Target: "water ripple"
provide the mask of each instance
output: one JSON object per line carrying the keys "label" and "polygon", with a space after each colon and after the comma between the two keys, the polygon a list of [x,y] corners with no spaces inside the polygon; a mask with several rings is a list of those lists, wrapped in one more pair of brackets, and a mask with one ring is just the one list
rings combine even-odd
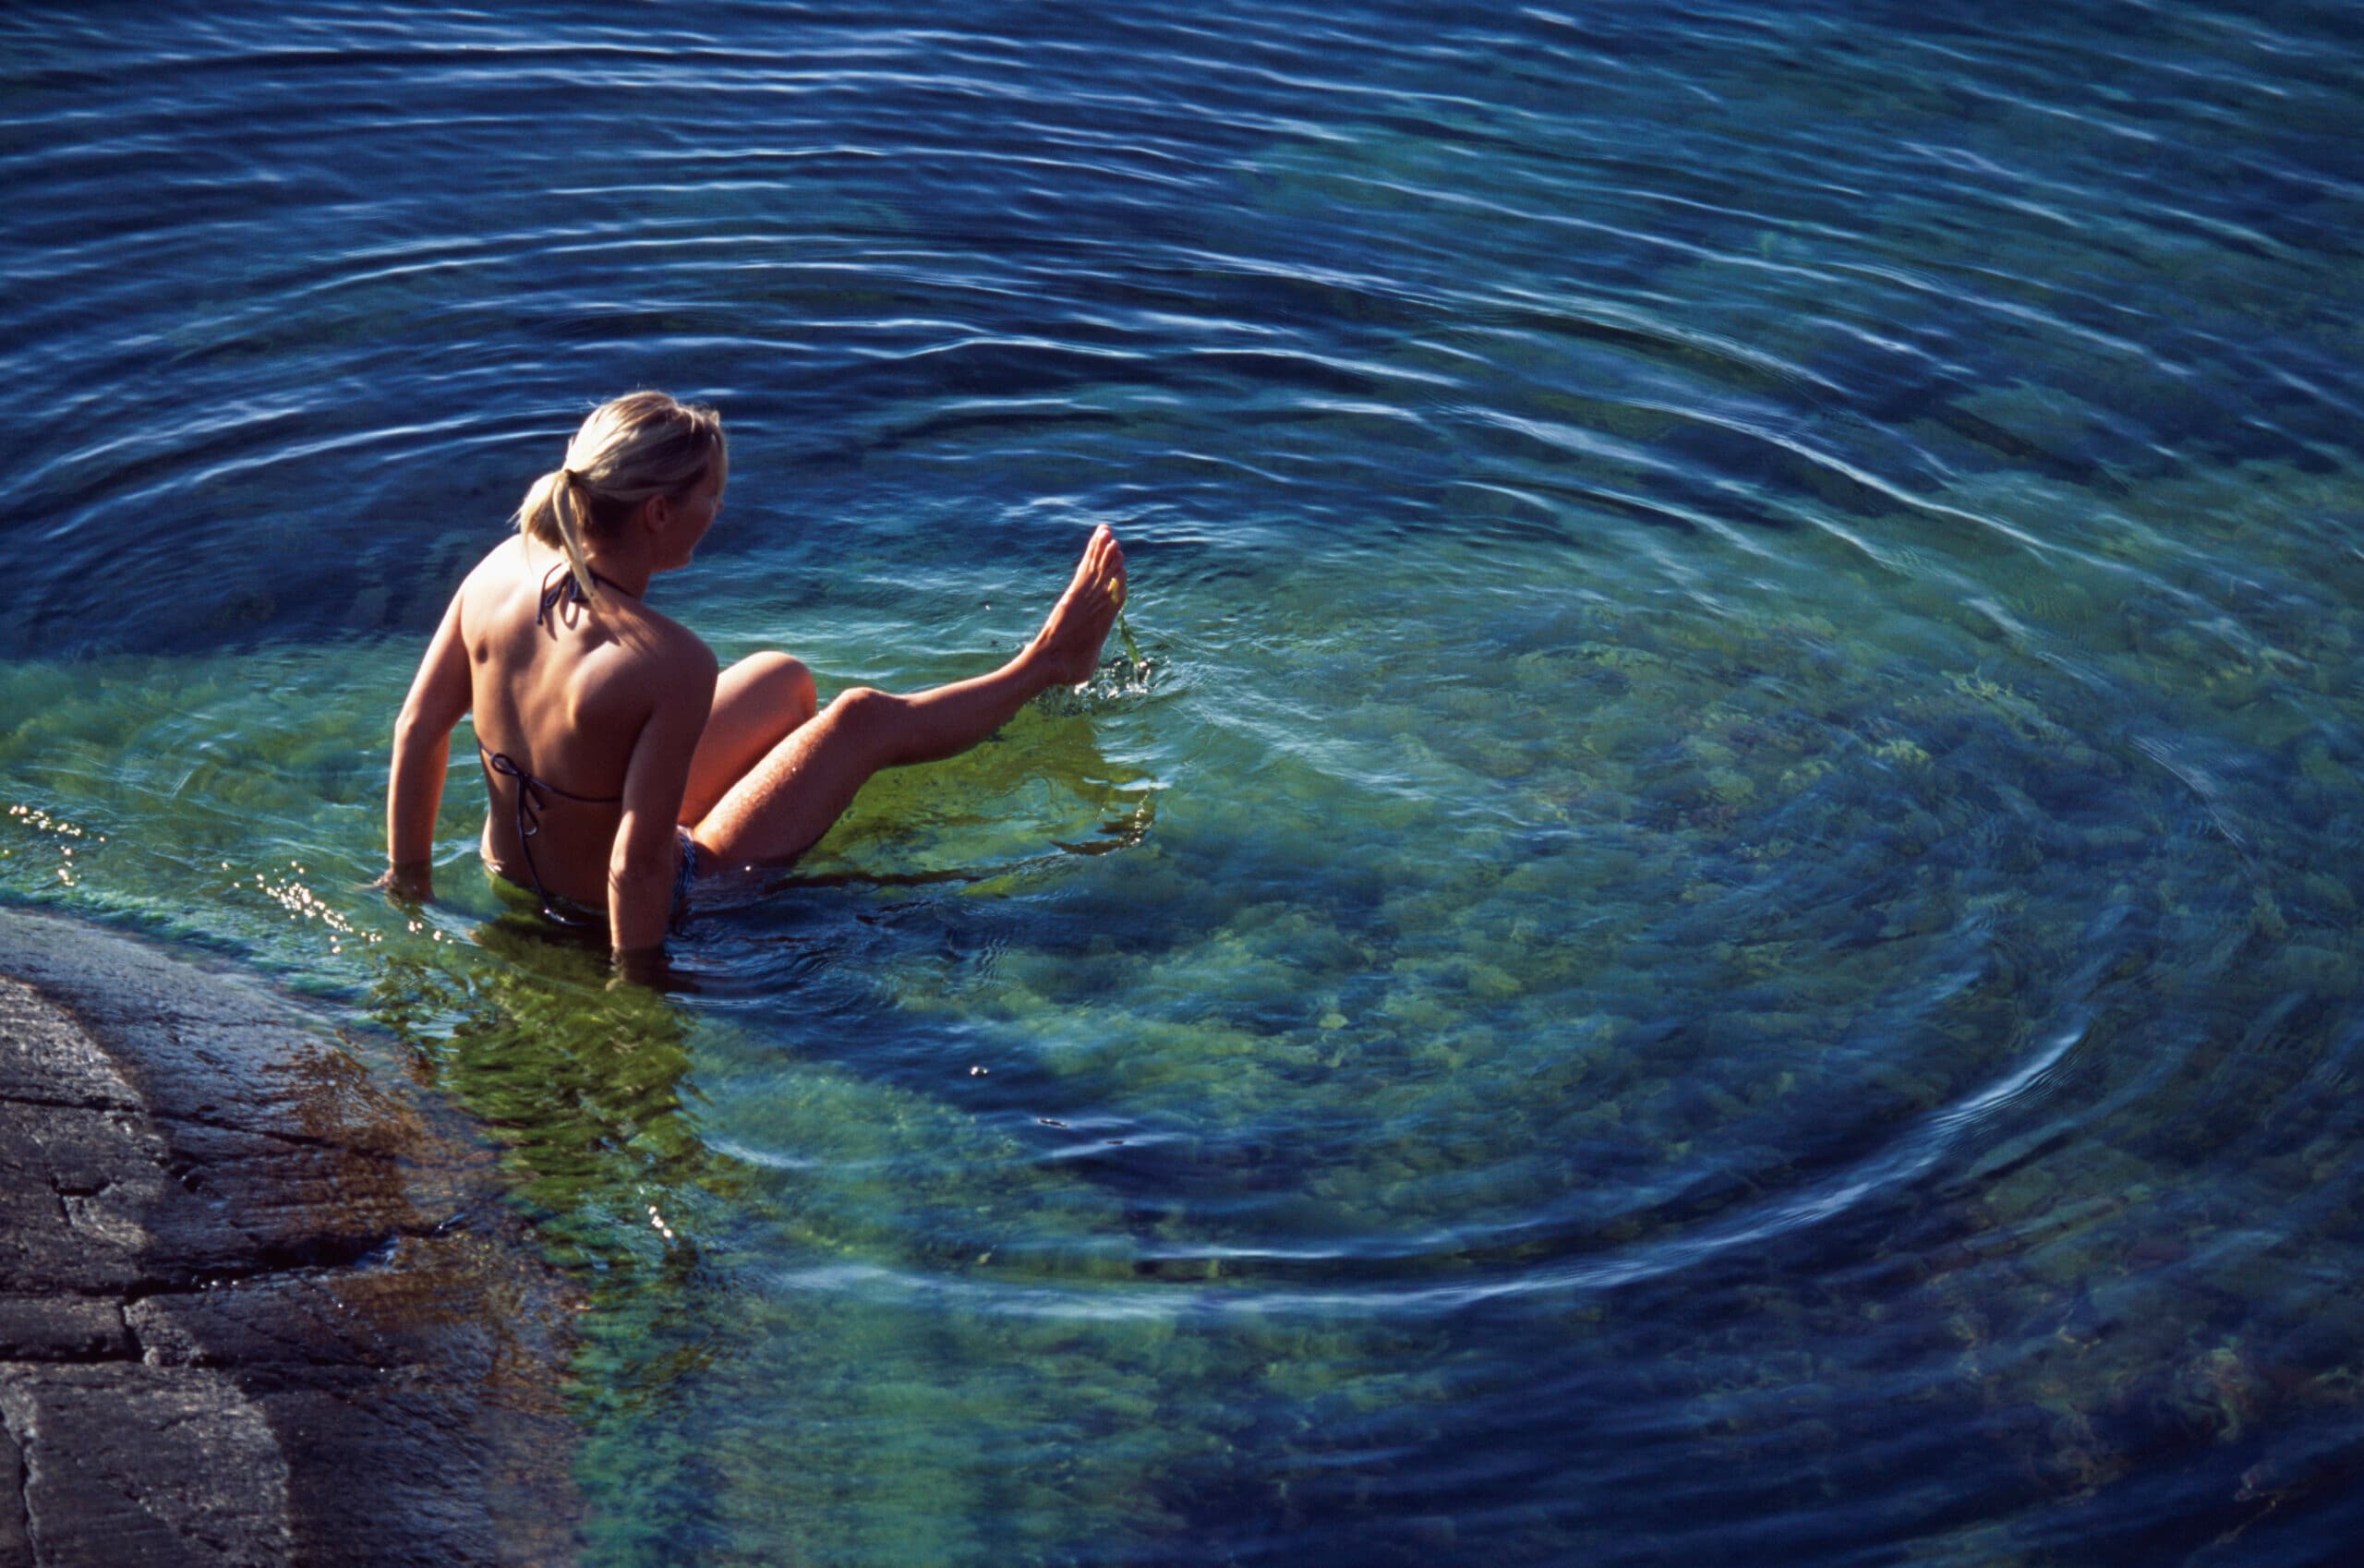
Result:
{"label": "water ripple", "polygon": [[[599,1562],[660,1539],[754,1562],[795,1545],[827,1561],[1393,1561],[1863,1560],[2148,1560],[2165,1538],[2300,1562],[2271,1531],[2352,1480],[2355,1122],[2364,506],[2358,480],[2356,51],[2337,10],[2077,5],[1869,17],[1847,6],[1535,6],[1485,16],[1374,0],[1166,15],[1054,6],[983,18],[828,6],[404,12],[328,4],[147,18],[0,18],[0,271],[20,503],[0,536],[16,597],[0,645],[0,892],[239,952],[350,1007],[362,1043],[501,1132],[523,1203],[594,1290],[579,1371]],[[456,766],[434,906],[399,921],[372,896],[385,723],[449,592],[594,398],[639,384],[718,400],[734,440],[730,512],[659,598],[730,657],[786,646],[837,688],[958,680],[1028,638],[1092,523],[1127,536],[1139,650],[955,762],[886,775],[791,874],[722,890],[680,937],[670,998],[608,990],[597,954],[547,939],[474,869]]]}

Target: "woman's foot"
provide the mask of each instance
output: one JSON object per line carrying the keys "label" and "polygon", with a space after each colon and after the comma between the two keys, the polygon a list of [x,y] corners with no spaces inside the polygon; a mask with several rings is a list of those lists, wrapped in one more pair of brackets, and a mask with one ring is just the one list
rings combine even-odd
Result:
{"label": "woman's foot", "polygon": [[1111,530],[1104,524],[1095,529],[1070,583],[1028,650],[1048,676],[1045,685],[1081,685],[1098,669],[1102,647],[1125,597],[1127,578],[1123,551]]}

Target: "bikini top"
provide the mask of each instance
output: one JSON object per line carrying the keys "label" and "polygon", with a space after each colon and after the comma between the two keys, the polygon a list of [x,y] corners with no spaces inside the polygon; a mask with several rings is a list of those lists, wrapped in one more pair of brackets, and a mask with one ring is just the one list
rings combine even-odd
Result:
{"label": "bikini top", "polygon": [[[479,757],[489,775],[498,775],[516,780],[513,820],[521,850],[545,917],[567,926],[585,927],[595,923],[558,910],[539,876],[530,840],[540,832],[540,816],[550,796],[582,803],[601,804],[620,803],[622,796],[589,797],[563,790],[526,770],[505,753],[489,751],[477,740]],[[565,611],[585,602],[576,576],[561,562],[546,574],[536,618],[536,626],[569,624]],[[593,570],[590,574],[596,583],[627,597],[634,597]]]}

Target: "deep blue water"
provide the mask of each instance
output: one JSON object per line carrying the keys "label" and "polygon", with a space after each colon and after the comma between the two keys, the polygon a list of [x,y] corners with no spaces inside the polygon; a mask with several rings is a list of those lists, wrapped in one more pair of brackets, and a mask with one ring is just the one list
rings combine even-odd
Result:
{"label": "deep blue water", "polygon": [[[590,1563],[2330,1563],[2362,1532],[2364,689],[2364,50],[2345,7],[2111,5],[1452,7],[1342,3],[1148,14],[1081,6],[90,9],[0,18],[0,406],[19,476],[0,540],[0,894],[242,958],[338,1013],[370,1068],[452,1101],[503,1147],[520,1206],[587,1297],[572,1378]],[[437,904],[416,924],[375,899],[387,725],[442,603],[592,403],[642,384],[718,404],[733,443],[729,508],[696,564],[657,591],[728,657],[786,646],[836,689],[974,674],[1026,636],[1094,522],[1116,525],[1134,561],[1130,660],[954,762],[883,778],[791,877],[700,911],[664,995],[621,991],[472,870],[473,768],[453,772]]]}

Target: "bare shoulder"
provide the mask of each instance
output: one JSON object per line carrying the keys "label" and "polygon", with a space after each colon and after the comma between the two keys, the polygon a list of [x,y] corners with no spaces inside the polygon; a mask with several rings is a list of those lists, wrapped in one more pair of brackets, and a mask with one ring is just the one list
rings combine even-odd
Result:
{"label": "bare shoulder", "polygon": [[661,652],[669,657],[711,669],[718,667],[717,657],[702,638],[683,625],[660,611],[643,605],[641,610],[652,631],[661,643]]}
{"label": "bare shoulder", "polygon": [[718,658],[702,638],[671,618],[641,603],[618,607],[618,645],[627,655],[623,662],[634,685],[644,689],[653,700],[709,695],[719,669]]}
{"label": "bare shoulder", "polygon": [[515,577],[524,564],[523,540],[513,534],[491,548],[470,571],[462,585],[462,592],[466,593],[490,586],[505,585]]}
{"label": "bare shoulder", "polygon": [[525,562],[525,542],[521,536],[511,532],[486,552],[470,573],[467,581],[471,584],[497,577],[504,580],[520,570]]}
{"label": "bare shoulder", "polygon": [[513,596],[525,570],[523,541],[513,535],[489,549],[469,572],[453,597],[464,619],[476,620],[492,610],[499,601]]}

